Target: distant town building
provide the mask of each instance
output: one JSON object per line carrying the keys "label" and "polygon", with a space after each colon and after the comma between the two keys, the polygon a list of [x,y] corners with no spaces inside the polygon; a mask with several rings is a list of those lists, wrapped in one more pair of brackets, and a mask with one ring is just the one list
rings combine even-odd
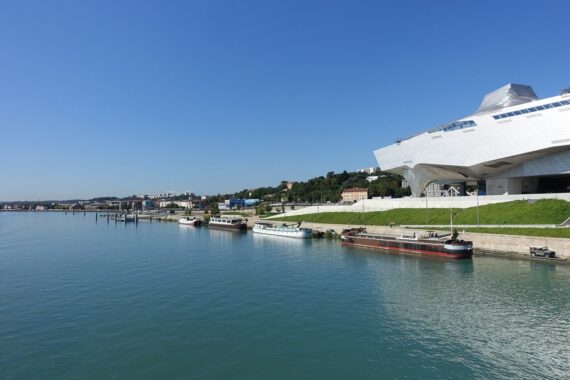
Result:
{"label": "distant town building", "polygon": [[164,208],[168,206],[169,205],[174,204],[181,208],[191,209],[192,207],[192,201],[187,201],[189,200],[184,201],[172,200],[160,200],[159,202],[159,206],[160,208]]}
{"label": "distant town building", "polygon": [[288,190],[292,190],[293,187],[296,182],[292,181],[288,181],[286,185],[287,189]]}
{"label": "distant town building", "polygon": [[376,172],[377,168],[378,167],[371,167],[367,168],[359,169],[358,172],[361,173],[374,174]]}
{"label": "distant town building", "polygon": [[251,207],[255,206],[261,200],[257,199],[229,199],[224,202],[226,209],[244,208]]}
{"label": "distant town building", "polygon": [[44,211],[48,210],[48,207],[45,205],[37,205],[35,208],[36,211]]}
{"label": "distant town building", "polygon": [[365,188],[354,188],[350,189],[346,189],[342,192],[341,197],[342,202],[356,202],[356,201],[368,199],[368,190]]}
{"label": "distant town building", "polygon": [[252,207],[259,203],[261,201],[258,199],[245,199],[245,206],[248,207]]}
{"label": "distant town building", "polygon": [[368,182],[372,182],[378,180],[378,178],[381,178],[377,175],[373,176],[367,176],[366,179]]}
{"label": "distant town building", "polygon": [[152,200],[148,199],[142,201],[142,206],[143,210],[148,210],[153,209],[155,204],[154,203]]}
{"label": "distant town building", "polygon": [[101,210],[109,208],[108,203],[96,202],[98,203],[93,203],[85,205],[84,208],[87,210]]}

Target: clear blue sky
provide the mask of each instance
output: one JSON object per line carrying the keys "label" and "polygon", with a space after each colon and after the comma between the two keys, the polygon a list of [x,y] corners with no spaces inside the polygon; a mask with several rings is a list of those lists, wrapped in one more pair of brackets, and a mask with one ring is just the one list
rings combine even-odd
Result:
{"label": "clear blue sky", "polygon": [[0,1],[0,200],[81,198],[174,190],[201,193],[233,192],[244,188],[273,185],[284,179],[302,180],[328,172],[375,166],[373,150],[408,135],[474,112],[484,94],[509,82],[532,84],[539,97],[553,96],[570,84],[570,59],[568,19],[569,1],[290,1]]}

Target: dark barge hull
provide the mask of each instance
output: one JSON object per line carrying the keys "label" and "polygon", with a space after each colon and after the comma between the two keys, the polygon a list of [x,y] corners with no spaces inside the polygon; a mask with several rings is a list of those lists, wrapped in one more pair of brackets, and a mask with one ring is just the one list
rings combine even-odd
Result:
{"label": "dark barge hull", "polygon": [[208,228],[215,229],[231,231],[246,231],[247,229],[247,224],[243,223],[245,224],[224,225],[216,224],[208,224]]}
{"label": "dark barge hull", "polygon": [[396,239],[374,239],[351,236],[342,240],[341,244],[344,246],[348,246],[397,252],[401,252],[454,259],[467,259],[472,257],[473,253],[472,248],[467,250],[453,250],[453,251],[444,249],[444,245],[440,243],[426,242],[418,241],[416,242],[404,241]]}

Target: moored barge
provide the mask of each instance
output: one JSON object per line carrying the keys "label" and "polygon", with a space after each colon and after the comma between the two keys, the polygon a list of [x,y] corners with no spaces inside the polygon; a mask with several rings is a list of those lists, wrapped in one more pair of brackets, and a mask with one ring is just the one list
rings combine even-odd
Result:
{"label": "moored barge", "polygon": [[473,251],[473,245],[471,241],[458,240],[456,236],[440,236],[435,232],[430,232],[425,236],[421,236],[416,233],[409,235],[392,236],[379,234],[367,233],[365,229],[359,228],[353,228],[342,232],[341,237],[342,245],[384,250],[442,257],[453,259],[467,259],[472,257]]}
{"label": "moored barge", "polygon": [[247,219],[243,218],[239,216],[229,215],[222,216],[212,216],[208,222],[208,228],[221,229],[235,231],[243,231],[247,230]]}

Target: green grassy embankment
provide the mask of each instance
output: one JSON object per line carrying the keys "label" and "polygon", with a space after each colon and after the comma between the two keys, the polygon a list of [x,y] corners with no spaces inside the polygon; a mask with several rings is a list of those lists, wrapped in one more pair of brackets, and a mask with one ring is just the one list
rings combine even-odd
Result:
{"label": "green grassy embankment", "polygon": [[501,228],[488,228],[484,227],[479,229],[475,228],[460,228],[461,231],[477,233],[497,234],[512,235],[531,236],[542,237],[565,238],[570,238],[570,228],[511,228],[507,227]]}
{"label": "green grassy embankment", "polygon": [[[492,224],[496,225],[511,224],[560,224],[570,216],[570,203],[562,200],[546,199],[532,202],[524,201],[517,201],[479,206],[480,224]],[[426,209],[407,209],[403,208],[385,211],[360,213],[356,212],[328,212],[316,214],[307,214],[280,218],[277,220],[288,221],[299,221],[336,224],[358,224],[383,226],[392,224],[397,225],[421,225],[426,224]],[[453,223],[457,225],[477,225],[477,212],[476,207],[464,209],[453,209]],[[441,209],[427,208],[427,225],[445,225],[450,223],[450,209]],[[500,229],[502,234],[507,229]],[[529,234],[534,229],[529,229]]]}

